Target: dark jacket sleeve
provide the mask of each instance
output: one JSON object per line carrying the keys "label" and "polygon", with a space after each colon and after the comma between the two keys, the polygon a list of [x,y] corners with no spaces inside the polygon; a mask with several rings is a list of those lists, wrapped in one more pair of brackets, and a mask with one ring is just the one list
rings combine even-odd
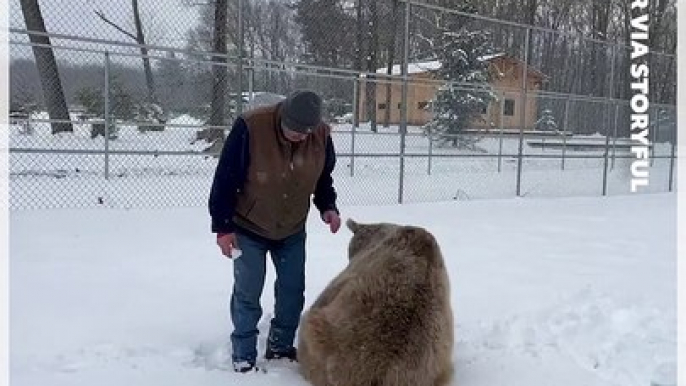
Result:
{"label": "dark jacket sleeve", "polygon": [[246,123],[242,118],[237,118],[227,138],[222,150],[214,176],[209,199],[209,210],[211,218],[211,230],[215,233],[231,233],[236,230],[232,220],[237,200],[237,194],[243,187],[246,178],[249,161],[249,138]]}
{"label": "dark jacket sleeve", "polygon": [[325,164],[322,172],[319,178],[315,189],[313,202],[322,215],[326,210],[334,210],[338,213],[338,209],[336,205],[337,194],[333,186],[333,182],[332,173],[335,167],[336,159],[335,150],[331,136],[328,135],[325,152]]}

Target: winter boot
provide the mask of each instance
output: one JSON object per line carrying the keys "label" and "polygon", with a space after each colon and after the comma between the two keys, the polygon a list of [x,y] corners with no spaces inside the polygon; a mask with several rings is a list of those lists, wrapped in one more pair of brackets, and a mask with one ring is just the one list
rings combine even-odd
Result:
{"label": "winter boot", "polygon": [[287,347],[289,348],[276,350],[271,348],[267,348],[265,355],[266,360],[279,359],[288,359],[291,361],[297,361],[297,349],[294,347]]}
{"label": "winter boot", "polygon": [[257,370],[255,364],[247,361],[239,361],[237,362],[233,362],[233,367],[235,372],[245,373],[255,371]]}

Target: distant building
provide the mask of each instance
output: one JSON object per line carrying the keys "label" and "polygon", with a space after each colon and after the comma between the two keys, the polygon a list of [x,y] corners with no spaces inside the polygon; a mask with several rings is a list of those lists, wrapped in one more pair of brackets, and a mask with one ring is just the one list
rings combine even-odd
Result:
{"label": "distant building", "polygon": [[[482,59],[489,62],[491,74],[491,84],[496,94],[500,96],[500,92],[505,92],[504,101],[493,101],[483,113],[484,122],[478,121],[473,122],[473,129],[490,129],[489,121],[496,128],[500,127],[500,117],[501,103],[503,103],[503,129],[508,130],[520,129],[521,123],[521,117],[520,105],[523,101],[523,95],[518,91],[506,91],[521,89],[524,63],[518,59],[504,54],[495,54]],[[435,83],[426,83],[422,84],[410,83],[408,89],[408,106],[407,117],[409,125],[423,125],[431,120],[432,116],[429,104],[434,97],[441,84]],[[396,82],[391,85],[391,102],[389,107],[386,100],[387,85],[383,83],[376,84],[376,115],[378,123],[385,122],[386,108],[391,107],[389,124],[396,124],[400,123],[402,84]],[[409,63],[407,72],[411,83],[413,79],[420,80],[435,79],[434,74],[440,67],[440,63],[436,61]],[[526,102],[526,129],[532,129],[537,119],[537,100],[535,96],[529,95]],[[542,81],[546,78],[544,74],[529,66],[527,75],[528,91],[534,93],[541,88]],[[359,121],[366,121],[365,82],[361,83]],[[392,75],[401,75],[401,65],[394,65],[392,71]],[[380,74],[388,73],[386,67],[376,70]]]}

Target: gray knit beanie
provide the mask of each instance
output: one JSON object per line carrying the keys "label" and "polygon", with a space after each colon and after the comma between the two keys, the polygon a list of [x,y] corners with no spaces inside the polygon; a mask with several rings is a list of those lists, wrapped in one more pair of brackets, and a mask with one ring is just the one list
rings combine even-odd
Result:
{"label": "gray knit beanie", "polygon": [[322,114],[322,100],[315,92],[308,90],[299,90],[292,93],[283,101],[282,108],[282,120],[284,125],[291,130],[303,133],[311,133],[317,125],[321,124]]}

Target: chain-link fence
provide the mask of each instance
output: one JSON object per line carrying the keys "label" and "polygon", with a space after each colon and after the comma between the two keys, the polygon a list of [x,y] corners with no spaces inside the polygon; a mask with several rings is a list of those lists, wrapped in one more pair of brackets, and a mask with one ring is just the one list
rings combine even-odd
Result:
{"label": "chain-link fence", "polygon": [[[303,47],[290,35],[272,41],[258,20],[263,16],[276,23],[273,28],[286,30],[296,17],[285,8],[259,8],[260,3],[240,0],[240,23],[229,23],[227,37],[241,50],[212,55],[211,29],[190,29],[184,45],[175,40],[151,39],[145,45],[114,39],[101,28],[115,28],[115,13],[96,9],[99,27],[85,23],[81,32],[54,23],[51,31],[49,44],[29,40],[21,22],[13,23],[11,38],[11,64],[10,202],[13,209],[43,208],[205,206],[219,150],[234,118],[242,111],[280,100],[294,88],[310,88],[324,96],[327,121],[331,123],[338,161],[334,176],[341,204],[377,204],[522,196],[608,195],[629,193],[631,177],[631,109],[626,99],[629,62],[626,47],[482,18],[427,4],[394,3],[356,16],[357,8],[346,11],[349,20],[324,20],[353,27],[358,20],[391,15],[379,27],[377,45],[391,47],[381,58],[366,57],[367,63],[354,63],[355,54],[337,51],[311,58],[332,40],[332,34],[323,34],[320,46]],[[650,184],[644,192],[672,191],[676,186],[676,111],[673,100],[674,56],[653,54],[650,65],[664,70],[651,92],[650,129]],[[64,122],[46,113],[46,90],[55,88],[55,78],[45,79],[38,68],[35,49],[51,48],[59,68],[59,81],[69,112]],[[466,55],[474,70],[483,69],[491,77],[462,79],[444,70],[454,55],[470,45],[493,46],[492,50]],[[198,20],[211,21],[211,7],[199,13]],[[57,123],[71,124],[72,131],[56,132]],[[19,8],[12,6],[12,21],[22,20]],[[353,33],[335,39],[365,41]],[[467,106],[456,113],[454,106]]]}

